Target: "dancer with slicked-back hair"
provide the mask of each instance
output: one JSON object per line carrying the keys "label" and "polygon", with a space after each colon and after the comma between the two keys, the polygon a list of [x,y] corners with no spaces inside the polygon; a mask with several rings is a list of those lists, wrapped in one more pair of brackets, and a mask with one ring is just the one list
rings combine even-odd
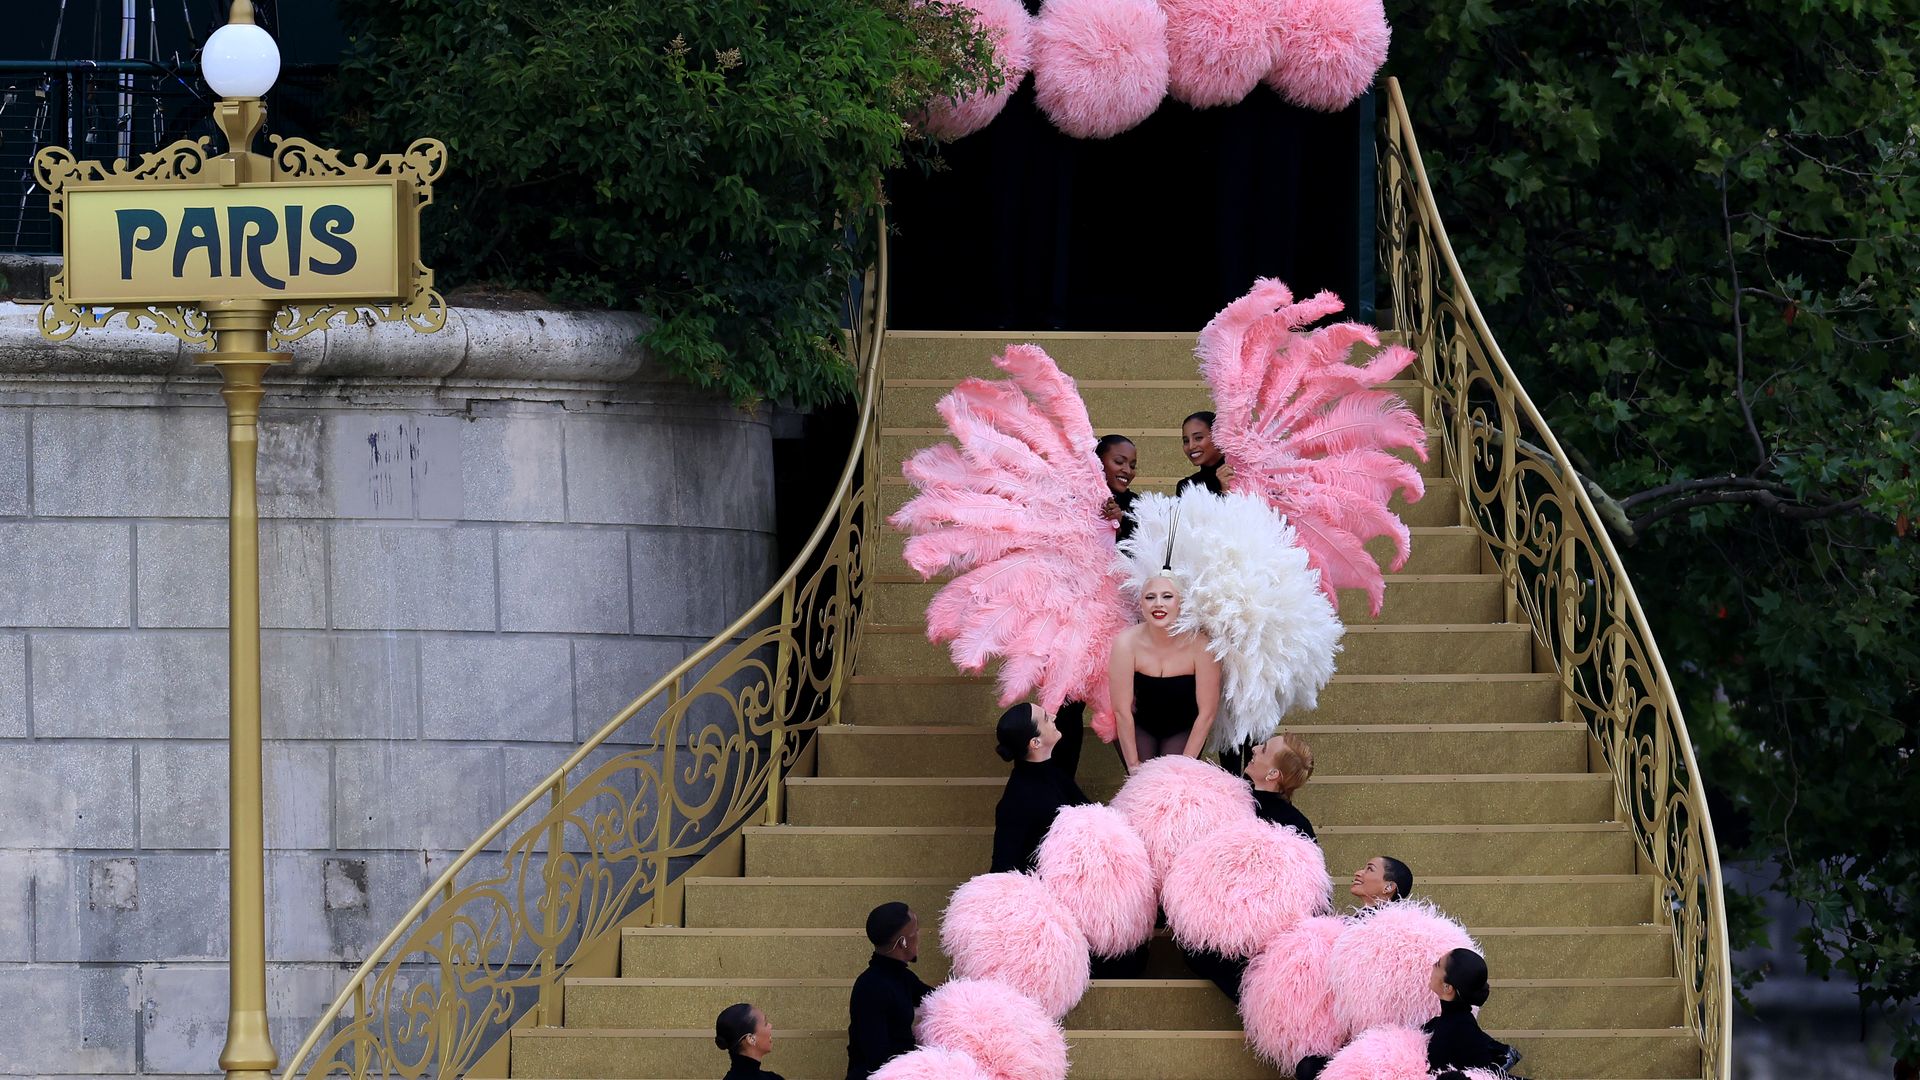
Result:
{"label": "dancer with slicked-back hair", "polygon": [[1086,804],[1090,801],[1075,783],[1073,773],[1082,734],[1077,715],[1070,732],[1052,715],[1034,704],[1022,703],[1007,709],[996,727],[997,754],[1014,765],[1008,783],[997,806],[990,873],[1033,870],[1036,853],[1059,808]]}
{"label": "dancer with slicked-back hair", "polygon": [[773,1032],[765,1013],[749,1003],[738,1003],[722,1011],[716,1019],[716,1045],[729,1054],[730,1068],[722,1080],[784,1080],[779,1075],[763,1068],[762,1061],[771,1052],[773,1045]]}
{"label": "dancer with slicked-back hair", "polygon": [[1483,957],[1472,950],[1462,948],[1449,951],[1434,964],[1430,985],[1440,1002],[1440,1014],[1421,1026],[1428,1035],[1428,1068],[1436,1070],[1499,1069],[1504,1072],[1519,1059],[1513,1048],[1490,1037],[1480,1027],[1474,1010],[1485,1004],[1489,996],[1489,970]]}
{"label": "dancer with slicked-back hair", "polygon": [[1215,494],[1222,494],[1233,475],[1233,470],[1226,462],[1224,455],[1212,439],[1212,430],[1216,415],[1213,411],[1202,410],[1192,413],[1183,420],[1181,430],[1183,454],[1199,469],[1196,473],[1180,481],[1176,487],[1176,494],[1182,493],[1190,487],[1199,486]]}

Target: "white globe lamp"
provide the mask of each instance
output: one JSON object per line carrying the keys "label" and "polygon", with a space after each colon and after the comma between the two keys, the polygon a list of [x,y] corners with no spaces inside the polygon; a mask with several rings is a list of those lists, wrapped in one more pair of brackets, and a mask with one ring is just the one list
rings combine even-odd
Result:
{"label": "white globe lamp", "polygon": [[272,87],[280,70],[280,54],[273,37],[251,21],[251,4],[243,0],[235,5],[235,16],[245,16],[245,22],[235,17],[211,35],[202,51],[201,66],[206,83],[215,92],[225,98],[260,98]]}

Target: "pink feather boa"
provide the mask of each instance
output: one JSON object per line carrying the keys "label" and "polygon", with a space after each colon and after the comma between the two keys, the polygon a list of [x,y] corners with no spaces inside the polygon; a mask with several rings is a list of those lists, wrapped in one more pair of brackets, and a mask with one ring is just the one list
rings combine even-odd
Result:
{"label": "pink feather boa", "polygon": [[956,5],[970,10],[978,26],[993,38],[995,57],[1005,76],[1000,88],[991,92],[978,91],[958,99],[945,98],[934,101],[922,119],[922,127],[938,140],[953,141],[980,130],[994,120],[1024,80],[1031,66],[1032,34],[1030,17],[1020,0],[950,0]]}
{"label": "pink feather boa", "polygon": [[1146,847],[1119,812],[1100,803],[1060,808],[1036,855],[1036,873],[1055,898],[1072,914],[1095,955],[1111,957],[1128,953],[1152,937],[1156,920],[1156,881]]}
{"label": "pink feather boa", "polygon": [[1110,803],[1142,839],[1156,873],[1163,881],[1175,858],[1201,837],[1232,823],[1254,818],[1256,807],[1249,785],[1214,765],[1181,755],[1167,755],[1142,763]]}
{"label": "pink feather boa", "polygon": [[1288,1071],[1304,1056],[1333,1054],[1346,1040],[1347,1031],[1335,1021],[1328,968],[1333,943],[1346,927],[1346,920],[1333,916],[1318,916],[1305,921],[1273,941],[1250,962],[1243,976],[1239,1008],[1248,1042],[1260,1057]]}
{"label": "pink feather boa", "polygon": [[966,1053],[927,1046],[890,1059],[871,1076],[871,1080],[992,1080],[990,1075]]}
{"label": "pink feather boa", "polygon": [[1035,25],[1034,58],[1036,104],[1059,130],[1075,138],[1098,139],[1110,137],[1138,125],[1156,110],[1167,91],[1169,75],[1166,16],[1152,0],[1045,0]]}
{"label": "pink feather boa", "polygon": [[1428,1035],[1417,1027],[1388,1026],[1365,1031],[1334,1055],[1320,1075],[1321,1080],[1428,1080],[1427,1053]]}
{"label": "pink feather boa", "polygon": [[1069,1068],[1068,1047],[1063,1030],[1036,1003],[1001,983],[968,979],[951,979],[924,999],[915,1030],[921,1044],[970,1056],[992,1080],[1063,1080]]}
{"label": "pink feather boa", "polygon": [[1350,1033],[1377,1027],[1420,1024],[1437,1014],[1439,1004],[1429,985],[1432,966],[1456,947],[1481,951],[1465,929],[1425,901],[1405,900],[1376,906],[1352,920],[1333,946],[1328,962],[1335,1018]]}
{"label": "pink feather boa", "polygon": [[1162,885],[1162,902],[1173,937],[1183,946],[1237,958],[1254,955],[1306,918],[1331,910],[1331,882],[1320,847],[1295,829],[1252,817],[1223,823],[1177,855]]}
{"label": "pink feather boa", "polygon": [[1084,995],[1090,979],[1090,946],[1072,914],[1039,879],[1023,873],[1007,872],[979,875],[955,889],[940,923],[941,948],[953,959],[953,975],[963,979],[991,980],[1005,985],[1035,1001],[1053,1017],[1063,1017]]}
{"label": "pink feather boa", "polygon": [[1288,18],[1282,23],[1277,50],[1278,60],[1267,78],[1269,85],[1294,105],[1329,112],[1340,112],[1367,91],[1388,55],[1391,33],[1381,0],[1289,0]]}

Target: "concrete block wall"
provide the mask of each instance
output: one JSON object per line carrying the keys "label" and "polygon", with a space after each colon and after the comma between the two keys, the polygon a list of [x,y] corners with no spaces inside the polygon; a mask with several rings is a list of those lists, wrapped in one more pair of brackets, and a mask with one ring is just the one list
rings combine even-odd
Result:
{"label": "concrete block wall", "polygon": [[[771,442],[764,418],[589,356],[586,371],[542,366],[541,352],[578,359],[565,340],[480,333],[471,314],[460,364],[488,376],[391,379],[320,373],[277,379],[260,429],[270,987],[276,1043],[288,1054],[359,961],[446,863],[596,727],[755,600],[775,576]],[[151,334],[62,353],[19,332],[19,313],[0,313],[0,1075],[201,1074],[215,1071],[226,1010],[226,476],[224,415],[212,381]],[[340,355],[336,342],[311,345],[306,355]],[[646,743],[650,722],[621,740]]]}

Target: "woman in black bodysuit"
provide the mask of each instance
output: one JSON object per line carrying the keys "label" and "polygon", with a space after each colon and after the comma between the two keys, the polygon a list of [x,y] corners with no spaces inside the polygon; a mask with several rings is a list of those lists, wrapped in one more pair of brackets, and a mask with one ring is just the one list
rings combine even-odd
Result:
{"label": "woman in black bodysuit", "polygon": [[1221,672],[1204,636],[1196,632],[1175,635],[1170,628],[1179,614],[1180,592],[1172,576],[1156,576],[1143,585],[1140,606],[1143,621],[1117,635],[1110,657],[1110,690],[1117,734],[1116,743],[1130,774],[1144,761],[1168,753],[1197,758],[1204,748],[1220,702]]}
{"label": "woman in black bodysuit", "polygon": [[761,1062],[773,1048],[773,1032],[764,1012],[748,1003],[738,1003],[720,1012],[716,1022],[715,1044],[729,1055],[730,1067],[723,1080],[783,1080],[780,1076],[763,1068]]}

